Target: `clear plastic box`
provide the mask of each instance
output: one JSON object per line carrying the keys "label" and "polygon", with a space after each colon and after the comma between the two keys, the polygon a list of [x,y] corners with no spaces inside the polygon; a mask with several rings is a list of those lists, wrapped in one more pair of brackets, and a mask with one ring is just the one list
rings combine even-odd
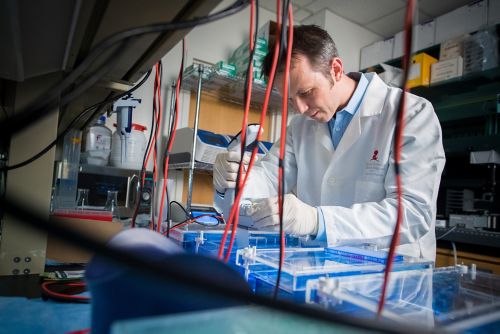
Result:
{"label": "clear plastic box", "polygon": [[[459,332],[489,333],[500,329],[500,276],[476,271],[474,267],[470,268],[462,266],[430,269],[411,270],[391,273],[385,305],[382,315],[385,319],[396,322],[424,326],[442,331]],[[383,274],[372,274],[347,279],[343,277],[322,278],[311,280],[307,283],[306,299],[308,303],[318,304],[338,312],[346,312],[357,317],[375,317],[383,280]]]}
{"label": "clear plastic box", "polygon": [[[214,254],[214,249],[216,248],[215,254],[217,254],[219,245],[223,236],[225,225],[209,226],[205,226],[198,224],[193,224],[177,229],[172,229],[169,236],[180,245],[187,250],[196,253],[202,252],[207,255]],[[272,248],[279,247],[279,233],[275,232],[242,229],[238,228],[233,248],[234,255],[236,254],[236,250],[250,246],[255,246],[258,248]],[[299,245],[299,238],[287,235],[285,238],[285,247],[295,247]],[[229,231],[226,243],[229,244],[229,240],[231,235],[231,231]]]}
{"label": "clear plastic box", "polygon": [[[429,269],[410,270],[391,273],[382,317],[390,321],[423,326],[441,331],[487,333],[498,331],[500,327],[500,276],[482,272],[478,272],[463,266]],[[334,311],[347,313],[354,316],[366,318],[376,316],[377,305],[380,298],[383,279],[383,274],[371,274],[355,277],[339,277],[321,278],[308,281],[306,292],[306,302],[317,304]]]}
{"label": "clear plastic box", "polygon": [[[306,290],[306,284],[308,280],[321,277],[352,276],[374,273],[383,272],[386,264],[366,259],[361,259],[351,254],[335,254],[334,249],[322,248],[286,248],[281,276],[280,288],[290,293]],[[258,249],[254,247],[249,247],[237,251],[236,265],[244,267],[246,279],[252,279],[261,280],[271,285],[275,285],[277,276],[277,270],[279,266],[279,249]],[[394,271],[417,269],[432,268],[434,262],[404,256],[392,265]],[[386,252],[376,251],[371,253],[380,255]],[[367,249],[360,249],[360,253],[366,254]]]}

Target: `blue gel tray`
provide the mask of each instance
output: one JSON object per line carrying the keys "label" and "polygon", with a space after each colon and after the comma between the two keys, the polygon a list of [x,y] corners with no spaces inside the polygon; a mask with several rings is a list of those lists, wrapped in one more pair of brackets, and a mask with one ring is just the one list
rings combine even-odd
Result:
{"label": "blue gel tray", "polygon": [[[500,276],[478,271],[474,273],[470,270],[464,271],[465,266],[430,269],[421,269],[396,272],[391,273],[382,317],[387,321],[425,327],[436,332],[485,333],[492,333],[491,328],[500,328]],[[375,318],[384,278],[384,273],[366,275],[346,278],[342,277],[333,277],[326,279],[315,279],[308,282],[306,292],[306,298],[308,303],[316,304],[328,309],[361,318]]]}
{"label": "blue gel tray", "polygon": [[[172,229],[169,236],[187,251],[197,253],[200,246],[207,242],[213,242],[217,243],[217,248],[222,239],[225,225],[211,226],[205,226],[197,224],[193,224],[179,229]],[[254,230],[238,229],[237,232],[233,249],[235,250],[249,246],[255,246],[259,248],[272,248],[279,247],[280,238],[279,233],[275,232]],[[299,238],[288,235],[285,236],[285,247],[298,247],[300,242]],[[226,239],[229,240],[232,232],[230,230]],[[208,248],[213,247],[210,244]]]}
{"label": "blue gel tray", "polygon": [[[354,276],[383,272],[385,269],[385,265],[381,263],[333,253],[322,248],[287,248],[285,251],[285,258],[282,269],[280,288],[291,293],[298,291],[304,291],[308,280],[321,277]],[[279,249],[253,249],[249,248],[238,250],[236,258],[236,264],[245,267],[245,275],[247,279],[252,275],[257,280],[261,280],[275,286],[279,261]],[[432,268],[433,262],[415,258],[403,256],[403,261],[394,263],[393,267],[393,271],[428,268]]]}
{"label": "blue gel tray", "polygon": [[[337,247],[333,247],[325,248],[326,251],[334,254],[343,256],[354,259],[363,260],[385,264],[387,260],[388,252],[384,251],[376,251],[368,249],[352,247],[353,246],[341,246]],[[402,262],[405,258],[401,255],[394,254],[393,262]]]}

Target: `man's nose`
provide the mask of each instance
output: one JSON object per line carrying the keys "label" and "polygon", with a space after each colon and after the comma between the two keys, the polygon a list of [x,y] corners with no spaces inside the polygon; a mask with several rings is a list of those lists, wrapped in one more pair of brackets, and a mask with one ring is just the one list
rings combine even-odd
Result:
{"label": "man's nose", "polygon": [[295,98],[297,99],[294,99],[294,106],[297,112],[301,113],[299,114],[304,114],[308,109],[308,107],[306,103],[300,99],[299,98]]}

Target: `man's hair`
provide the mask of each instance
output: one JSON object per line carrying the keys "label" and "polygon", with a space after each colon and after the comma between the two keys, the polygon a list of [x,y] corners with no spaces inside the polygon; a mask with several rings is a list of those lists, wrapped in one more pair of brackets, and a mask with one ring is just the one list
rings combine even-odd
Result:
{"label": "man's hair", "polygon": [[[301,25],[293,27],[293,36],[292,59],[302,55],[308,59],[313,69],[322,73],[328,78],[330,74],[330,66],[332,58],[339,57],[335,43],[329,34],[321,28],[315,25]],[[279,36],[274,38],[270,37],[269,46],[269,52],[265,59],[264,68],[265,74],[269,77],[271,70],[274,51],[275,41]],[[285,67],[286,50],[283,50],[281,60],[277,69],[277,73],[283,72]]]}

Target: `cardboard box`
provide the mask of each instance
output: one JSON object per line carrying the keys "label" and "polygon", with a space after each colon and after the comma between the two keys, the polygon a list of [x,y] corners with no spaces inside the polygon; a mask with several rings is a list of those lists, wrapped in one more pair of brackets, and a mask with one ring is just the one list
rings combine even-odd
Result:
{"label": "cardboard box", "polygon": [[437,62],[437,59],[428,55],[424,53],[420,53],[413,56],[409,73],[409,77],[408,86],[410,88],[421,86],[428,86],[430,83],[430,70],[431,64]]}
{"label": "cardboard box", "polygon": [[464,75],[475,72],[484,71],[495,68],[499,65],[498,44],[498,38],[496,32],[492,29],[484,30],[473,34],[464,40]]}
{"label": "cardboard box", "polygon": [[487,25],[488,21],[488,4],[487,0],[479,0],[440,16],[436,20],[436,33],[435,42],[440,43],[463,34],[476,31]]}
{"label": "cardboard box", "polygon": [[436,24],[435,20],[432,20],[425,23],[418,25],[416,31],[417,36],[416,37],[417,44],[416,45],[417,51],[430,47],[436,44],[435,38]]}
{"label": "cardboard box", "polygon": [[463,72],[463,58],[461,57],[454,58],[434,63],[431,66],[431,84],[434,83],[462,76]]}
{"label": "cardboard box", "polygon": [[392,66],[385,64],[381,64],[381,66],[383,70],[383,72],[378,73],[379,77],[388,85],[394,87],[402,87],[402,69]]}
{"label": "cardboard box", "polygon": [[[115,222],[103,221],[86,219],[66,218],[52,216],[50,219],[52,221],[74,229],[74,231],[79,232],[86,236],[94,238],[102,242],[106,242],[122,230],[123,224]],[[48,236],[47,243],[46,258],[66,263],[85,263],[89,261],[93,255],[93,253],[69,243],[63,241],[50,234]]]}
{"label": "cardboard box", "polygon": [[[428,48],[435,45],[435,20],[430,21],[422,24],[417,25],[414,30],[414,34],[412,42],[412,53],[418,52],[420,50]],[[401,31],[394,36],[394,41],[393,58],[397,58],[402,57],[403,53],[403,47],[404,31]]]}
{"label": "cardboard box", "polygon": [[470,35],[465,34],[460,36],[459,36],[443,42],[440,46],[440,53],[439,60],[442,61],[450,59],[454,59],[458,57],[463,57],[464,54],[463,47],[464,40]]}
{"label": "cardboard box", "polygon": [[376,42],[362,48],[360,58],[360,69],[365,69],[368,67],[382,63],[383,63],[393,58],[394,37],[381,41]]}
{"label": "cardboard box", "polygon": [[[404,35],[404,31],[402,31],[397,33],[394,37],[393,55],[392,57],[393,59],[402,57],[403,55],[404,47],[403,43]],[[414,53],[417,49],[416,47],[417,43],[416,39],[413,39],[412,44],[412,48],[411,53]]]}

